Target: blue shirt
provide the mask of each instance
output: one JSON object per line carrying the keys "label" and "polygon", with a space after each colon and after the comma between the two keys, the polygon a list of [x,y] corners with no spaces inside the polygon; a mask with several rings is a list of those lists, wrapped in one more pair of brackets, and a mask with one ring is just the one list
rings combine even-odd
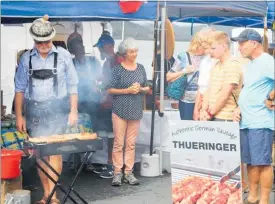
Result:
{"label": "blue shirt", "polygon": [[238,102],[241,110],[242,118],[240,125],[241,129],[246,129],[244,128],[253,129],[268,128],[274,130],[274,111],[268,109],[265,104],[265,101],[268,95],[274,88],[274,61],[273,57],[266,53],[263,53],[262,55],[248,63],[246,71],[244,74],[244,86],[240,94]]}
{"label": "blue shirt", "polygon": [[102,71],[100,62],[95,57],[89,56],[85,56],[85,60],[84,63],[79,62],[76,58],[73,59],[75,67],[77,71],[79,80],[78,87],[78,101],[81,102],[87,101],[88,103],[89,101],[96,102],[100,102],[100,94],[97,90],[96,85],[97,87],[96,80],[100,80],[101,74]]}
{"label": "blue shirt", "polygon": [[53,78],[45,80],[32,79],[33,83],[33,87],[32,100],[39,101],[41,102],[53,99],[58,98],[60,99],[65,97],[69,94],[77,94],[77,88],[78,80],[77,73],[73,64],[72,57],[68,51],[61,47],[56,48],[54,45],[45,60],[39,54],[36,48],[23,54],[20,60],[17,71],[15,77],[15,92],[20,92],[24,93],[25,98],[28,99],[29,97],[29,74],[28,72],[29,68],[29,64],[30,54],[32,57],[32,70],[53,69],[54,65],[54,53],[58,53],[57,65],[58,87],[58,96],[56,97],[54,90],[53,82]]}

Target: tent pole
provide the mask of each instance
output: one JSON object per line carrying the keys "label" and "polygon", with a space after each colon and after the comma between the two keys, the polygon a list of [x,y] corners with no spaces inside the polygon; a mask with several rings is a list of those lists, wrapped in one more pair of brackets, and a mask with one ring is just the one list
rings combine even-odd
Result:
{"label": "tent pole", "polygon": [[162,117],[164,112],[164,73],[165,67],[164,69],[165,63],[164,65],[165,59],[165,45],[166,41],[165,37],[166,25],[165,19],[166,21],[166,8],[162,8],[161,11],[161,22],[162,26],[161,31],[161,60],[160,69],[161,67],[160,74],[160,112],[160,117]]}
{"label": "tent pole", "polygon": [[159,1],[157,7],[157,12],[156,19],[154,25],[154,54],[153,69],[154,69],[152,89],[152,101],[151,108],[152,106],[151,124],[151,128],[150,147],[150,156],[154,155],[153,154],[154,135],[155,119],[156,103],[155,105],[156,99],[156,81],[158,74],[158,67],[157,56],[158,48],[157,50],[158,36],[158,29],[159,11]]}
{"label": "tent pole", "polygon": [[166,25],[165,19],[166,21],[166,9],[165,7],[161,9],[161,21],[162,25],[161,34],[161,64],[160,69],[161,67],[160,74],[160,106],[159,110],[160,122],[160,157],[159,155],[160,161],[160,175],[162,175],[162,168],[163,154],[162,149],[163,143],[162,145],[163,139],[163,133],[162,129],[163,125],[164,107],[164,73],[165,67],[164,69],[165,63],[164,65],[165,59],[165,47],[166,41],[165,37]]}
{"label": "tent pole", "polygon": [[122,21],[122,40],[124,40],[125,36],[124,38],[125,34],[125,21]]}
{"label": "tent pole", "polygon": [[272,43],[274,43],[275,45],[275,19],[274,22],[272,24]]}
{"label": "tent pole", "polygon": [[263,20],[264,22],[264,29],[263,44],[264,52],[267,52],[268,54],[268,49],[269,45],[267,33],[268,32],[267,23],[267,16],[265,16]]}

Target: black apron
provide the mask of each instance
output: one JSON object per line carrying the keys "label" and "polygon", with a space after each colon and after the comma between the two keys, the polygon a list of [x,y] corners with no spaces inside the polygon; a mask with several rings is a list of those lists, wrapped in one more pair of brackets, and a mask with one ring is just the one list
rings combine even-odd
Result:
{"label": "black apron", "polygon": [[25,100],[25,108],[26,122],[28,134],[32,137],[49,136],[59,134],[64,134],[66,129],[69,110],[69,99],[67,96],[63,99],[54,99],[41,102],[35,101],[32,96],[33,90],[33,79],[40,80],[47,80],[53,78],[54,83],[53,84],[56,97],[58,96],[58,89],[57,66],[57,62],[58,54],[54,52],[54,65],[53,69],[33,70],[32,67],[32,56],[30,56],[29,63],[29,98]]}

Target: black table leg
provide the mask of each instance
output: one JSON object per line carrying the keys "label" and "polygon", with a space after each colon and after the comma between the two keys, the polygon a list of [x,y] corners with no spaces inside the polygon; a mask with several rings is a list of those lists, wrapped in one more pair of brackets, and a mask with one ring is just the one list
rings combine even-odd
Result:
{"label": "black table leg", "polygon": [[[39,169],[55,184],[54,188],[50,194],[46,203],[47,204],[49,204],[54,193],[57,187],[59,187],[61,191],[65,194],[68,192],[59,184],[59,178],[57,182],[47,173],[49,172],[46,172],[38,163],[36,164]],[[68,196],[70,199],[74,204],[79,204],[70,196]],[[46,166],[50,166],[47,162],[46,160],[42,159],[40,160],[44,163],[45,163]],[[58,177],[60,177],[60,175],[56,172],[58,176],[59,175]]]}
{"label": "black table leg", "polygon": [[61,204],[65,204],[66,201],[72,190],[75,193],[84,204],[88,204],[73,188],[74,185],[77,178],[81,172],[85,164],[92,153],[93,152],[86,152],[82,162],[81,163],[81,164],[70,186],[69,185],[69,190],[68,190],[66,195],[65,196],[62,201]]}
{"label": "black table leg", "polygon": [[[60,174],[58,172],[57,173],[53,167],[52,169],[52,167],[43,157],[39,159],[59,178],[58,179],[56,182],[52,177],[50,179],[55,185],[48,198],[47,202],[50,201],[58,186],[59,188],[60,186],[59,182],[60,180]],[[50,175],[47,175],[47,177],[50,177]],[[65,192],[66,194],[66,191]]]}
{"label": "black table leg", "polygon": [[59,178],[60,174],[47,162],[44,158],[40,157],[42,158],[38,158],[53,172],[56,176],[58,176]]}
{"label": "black table leg", "polygon": [[65,195],[65,196],[62,201],[61,204],[65,204],[65,203],[68,197],[73,203],[77,204],[77,203],[70,195],[71,191],[72,192],[85,204],[88,204],[86,200],[82,197],[81,197],[77,191],[73,189],[73,187],[75,183],[77,178],[81,172],[84,166],[89,158],[94,152],[86,152],[82,162],[72,182],[69,187],[68,191],[67,191],[59,184],[60,175],[44,158],[40,158],[40,159],[52,172],[58,176],[58,180],[56,182],[37,162],[37,167],[55,184],[54,188],[50,194],[46,203],[47,204],[49,204],[52,197],[57,187],[61,189],[61,190]]}

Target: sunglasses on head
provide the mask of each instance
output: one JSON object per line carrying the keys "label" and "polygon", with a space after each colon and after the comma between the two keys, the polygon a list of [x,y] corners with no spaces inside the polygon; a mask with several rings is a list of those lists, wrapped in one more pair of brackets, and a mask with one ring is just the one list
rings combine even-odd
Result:
{"label": "sunglasses on head", "polygon": [[45,41],[36,41],[35,39],[35,43],[38,44],[48,44],[52,41],[51,40]]}

